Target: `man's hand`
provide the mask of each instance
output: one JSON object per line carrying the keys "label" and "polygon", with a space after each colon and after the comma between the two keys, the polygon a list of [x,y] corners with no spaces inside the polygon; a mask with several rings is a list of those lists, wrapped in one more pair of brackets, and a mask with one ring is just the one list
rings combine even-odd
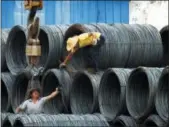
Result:
{"label": "man's hand", "polygon": [[60,92],[61,90],[62,92],[62,88],[60,86],[56,88],[56,91]]}
{"label": "man's hand", "polygon": [[16,113],[20,112],[19,111],[19,107],[16,108]]}
{"label": "man's hand", "polygon": [[56,92],[59,92],[59,88],[56,88]]}
{"label": "man's hand", "polygon": [[58,89],[57,87],[55,93],[57,94],[55,96],[60,93],[59,87]]}
{"label": "man's hand", "polygon": [[65,63],[61,63],[59,66],[59,68],[66,68],[66,64]]}
{"label": "man's hand", "polygon": [[18,113],[22,111],[18,106],[16,109],[16,113]]}
{"label": "man's hand", "polygon": [[60,91],[59,92],[59,88],[55,88],[57,89],[49,95],[47,97],[47,101],[52,99],[58,95]]}

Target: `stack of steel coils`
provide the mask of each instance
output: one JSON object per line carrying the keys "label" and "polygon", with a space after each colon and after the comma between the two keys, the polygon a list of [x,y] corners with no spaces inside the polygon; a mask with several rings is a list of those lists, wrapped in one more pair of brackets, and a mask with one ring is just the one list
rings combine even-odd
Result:
{"label": "stack of steel coils", "polygon": [[[26,27],[20,26],[15,26],[10,30],[2,29],[1,44],[1,68],[2,72],[1,77],[1,119],[3,127],[7,127],[48,126],[52,127],[61,126],[88,126],[133,127],[169,127],[169,54],[168,25],[159,31],[153,25],[127,24],[110,24],[99,23],[95,24],[81,24],[46,26],[41,26],[39,37],[42,49],[42,54],[37,69],[29,65],[25,51],[26,46],[27,34]],[[27,94],[31,87],[39,87],[43,96],[47,96],[58,87],[62,88],[60,94],[53,99],[49,101],[44,105],[43,114],[14,114],[16,109],[23,101],[27,99]],[[65,68],[60,69],[59,65],[64,59],[68,53],[66,50],[66,42],[68,38],[82,33],[95,31],[100,32],[104,38],[99,45],[86,47],[77,51]],[[33,74],[37,71],[41,72],[37,77]]]}

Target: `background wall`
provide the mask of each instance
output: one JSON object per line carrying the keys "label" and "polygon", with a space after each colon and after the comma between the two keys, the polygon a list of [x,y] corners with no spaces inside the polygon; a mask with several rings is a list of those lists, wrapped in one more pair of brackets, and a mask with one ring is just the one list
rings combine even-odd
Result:
{"label": "background wall", "polygon": [[[76,22],[83,23],[94,23],[98,22],[111,23],[129,23],[129,1],[110,1],[106,0],[102,1],[93,1],[89,0],[83,1],[57,1],[51,0],[53,1],[47,0],[49,1],[44,0],[44,6],[43,10],[39,11],[38,15],[41,19],[41,24],[61,24],[78,23]],[[13,26],[18,24],[22,25],[26,25],[28,12],[24,10],[23,1],[13,0],[12,1],[8,0],[2,0],[2,28],[9,28]]]}
{"label": "background wall", "polygon": [[131,1],[130,4],[130,16],[129,21],[132,25],[132,23],[147,24],[151,24],[153,25],[160,30],[160,29],[166,25],[168,25],[168,1]]}

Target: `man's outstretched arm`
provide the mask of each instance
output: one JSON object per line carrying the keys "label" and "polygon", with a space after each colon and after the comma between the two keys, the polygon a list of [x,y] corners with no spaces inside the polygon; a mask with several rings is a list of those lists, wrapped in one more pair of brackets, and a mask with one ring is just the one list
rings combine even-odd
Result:
{"label": "man's outstretched arm", "polygon": [[55,88],[57,89],[49,95],[43,98],[45,98],[45,101],[48,101],[52,99],[58,95],[59,93],[59,88]]}

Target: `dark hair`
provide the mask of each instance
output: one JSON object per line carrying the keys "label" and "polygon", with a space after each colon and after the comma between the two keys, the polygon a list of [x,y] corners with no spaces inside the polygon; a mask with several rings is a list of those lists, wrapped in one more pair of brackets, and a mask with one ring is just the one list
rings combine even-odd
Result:
{"label": "dark hair", "polygon": [[39,88],[33,88],[28,91],[28,95],[26,99],[30,99],[33,92],[37,91],[39,94],[41,93]]}
{"label": "dark hair", "polygon": [[99,40],[97,45],[100,46],[104,45],[105,43],[105,38],[102,34],[100,37],[100,40]]}

